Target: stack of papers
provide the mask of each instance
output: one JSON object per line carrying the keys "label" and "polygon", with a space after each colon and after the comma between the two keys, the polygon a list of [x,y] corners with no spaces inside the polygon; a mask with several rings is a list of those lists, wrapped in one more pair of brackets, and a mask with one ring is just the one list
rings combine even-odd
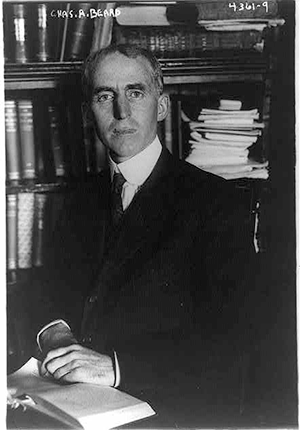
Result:
{"label": "stack of papers", "polygon": [[235,179],[244,177],[266,179],[268,178],[267,162],[261,163],[249,159],[249,148],[255,145],[265,125],[259,121],[259,114],[258,109],[242,110],[240,100],[220,100],[219,109],[202,109],[198,117],[198,121],[189,121],[185,114],[182,115],[183,120],[189,122],[190,132],[190,152],[186,160],[190,163],[202,169],[218,175],[227,179]]}
{"label": "stack of papers", "polygon": [[284,24],[285,20],[280,18],[268,19],[260,19],[255,18],[251,19],[239,19],[217,20],[198,20],[198,24],[203,27],[208,31],[228,31],[230,32],[235,31],[263,31],[267,27],[280,26]]}

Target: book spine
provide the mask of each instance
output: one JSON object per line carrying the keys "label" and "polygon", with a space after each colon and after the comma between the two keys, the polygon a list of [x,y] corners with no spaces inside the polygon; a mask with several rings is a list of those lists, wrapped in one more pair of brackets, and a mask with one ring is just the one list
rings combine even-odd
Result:
{"label": "book spine", "polygon": [[184,32],[182,30],[178,32],[178,50],[179,50],[185,58],[186,55],[186,40]]}
{"label": "book spine", "polygon": [[35,140],[36,162],[36,174],[40,181],[52,182],[55,181],[55,172],[53,154],[51,143],[50,126],[49,122],[48,107],[49,103],[43,96],[42,98],[36,99],[33,105],[34,131]]}
{"label": "book spine", "polygon": [[94,126],[90,121],[84,120],[83,130],[84,140],[84,144],[86,164],[86,173],[91,174],[96,174],[100,172],[104,169],[107,164],[107,156],[106,149],[104,145],[97,135]]}
{"label": "book spine", "polygon": [[169,111],[167,116],[165,119],[164,124],[165,128],[164,132],[165,142],[165,147],[172,153],[173,153],[173,149],[172,128],[172,104],[170,103]]}
{"label": "book spine", "polygon": [[149,34],[148,39],[148,48],[155,56],[156,50],[156,38],[155,34],[151,33],[153,34]]}
{"label": "book spine", "polygon": [[73,105],[68,105],[65,110],[66,116],[66,128],[65,128],[68,132],[68,146],[70,150],[70,163],[72,176],[77,178],[85,176],[87,170],[86,165],[85,149],[84,145],[83,126],[83,120],[82,116],[81,107],[77,104],[73,103]]}
{"label": "book spine", "polygon": [[34,267],[39,267],[43,266],[44,262],[45,238],[45,218],[46,208],[48,197],[46,194],[42,194],[36,193],[34,201],[34,212],[33,235],[33,252],[32,263]]}
{"label": "book spine", "polygon": [[34,208],[34,193],[18,193],[18,212],[17,216],[18,240],[18,268],[23,269],[27,269],[32,267],[33,234]]}
{"label": "book spine", "polygon": [[40,144],[39,145],[39,141],[36,147],[36,165],[37,177],[40,179],[38,180],[44,181],[47,177],[45,165],[45,161],[43,151]]}
{"label": "book spine", "polygon": [[49,61],[51,59],[50,44],[50,40],[48,16],[48,4],[42,3],[37,5],[38,21],[38,43],[37,52],[36,56],[38,61],[43,62]]}
{"label": "book spine", "polygon": [[95,157],[94,134],[94,129],[92,124],[85,121],[84,120],[83,128],[84,144],[86,160],[86,170],[88,174],[91,174],[95,172]]}
{"label": "book spine", "polygon": [[60,125],[58,111],[56,106],[49,105],[48,108],[49,121],[50,131],[50,138],[53,155],[55,171],[55,174],[58,178],[67,176],[67,165],[64,151],[64,147],[61,136],[60,129]]}
{"label": "book spine", "polygon": [[33,104],[31,100],[19,100],[18,103],[19,125],[20,133],[21,151],[22,169],[22,173],[23,179],[33,179],[36,177],[35,160],[34,133],[33,110]]}
{"label": "book spine", "polygon": [[26,6],[23,4],[13,4],[14,20],[14,25],[15,47],[15,59],[16,63],[26,63],[29,61],[28,50],[28,38],[27,25]]}
{"label": "book spine", "polygon": [[162,32],[159,32],[157,36],[158,38],[159,56],[161,58],[163,58],[167,56],[166,38]]}
{"label": "book spine", "polygon": [[7,172],[7,180],[21,180],[20,150],[20,145],[18,133],[18,125],[17,110],[16,101],[12,100],[6,100],[5,103],[5,123],[6,145]]}
{"label": "book spine", "polygon": [[96,158],[96,173],[100,172],[104,169],[107,164],[107,152],[106,148],[100,139],[97,135],[95,129],[94,131],[94,142]]}
{"label": "book spine", "polygon": [[91,31],[92,27],[90,24],[90,20],[87,16],[91,7],[91,3],[78,3],[78,9],[84,11],[84,16],[78,18],[73,22],[74,26],[67,44],[66,59],[73,60],[80,60],[85,58],[88,53],[88,48],[90,44]]}
{"label": "book spine", "polygon": [[182,108],[182,104],[181,100],[177,100],[176,104],[176,108],[174,113],[173,118],[176,118],[175,122],[177,130],[176,129],[176,133],[178,136],[178,143],[177,141],[178,149],[178,155],[180,159],[182,159],[184,155],[183,143],[182,130],[181,114]]}
{"label": "book spine", "polygon": [[4,42],[3,40],[4,54],[4,61],[6,62],[10,62],[14,61],[15,55],[15,41],[13,40],[14,30],[13,7],[14,6],[10,4],[6,4],[5,7],[3,4],[3,36]]}
{"label": "book spine", "polygon": [[[62,62],[64,61],[65,57],[66,48],[67,38],[67,34],[69,26],[69,21],[70,3],[67,3],[66,6],[66,17],[64,20],[62,32],[62,37],[60,49],[59,61]],[[59,46],[59,42],[57,45]]]}
{"label": "book spine", "polygon": [[174,56],[174,52],[175,46],[174,41],[174,37],[173,33],[170,32],[170,33],[167,38],[167,45],[166,50],[168,54],[167,56],[170,57]]}
{"label": "book spine", "polygon": [[[112,39],[113,23],[113,16],[109,16],[105,18],[99,18],[99,24],[100,28],[98,44],[98,49],[101,49],[106,47],[110,45]],[[103,7],[107,10],[115,9],[117,3],[113,2],[108,2],[103,5]]]}
{"label": "book spine", "polygon": [[13,270],[17,269],[18,255],[17,251],[18,247],[17,232],[17,194],[8,194],[7,197],[7,206],[6,210],[7,218],[7,226],[6,224],[7,232],[7,270]]}
{"label": "book spine", "polygon": [[262,33],[258,31],[238,31],[234,32],[215,32],[214,37],[219,39],[218,44],[222,49],[249,49],[254,48],[256,44],[262,42]]}
{"label": "book spine", "polygon": [[66,195],[65,193],[50,193],[52,194],[48,194],[49,201],[47,203],[47,236],[48,234],[50,238],[55,231],[57,226],[57,224],[64,210],[64,203]]}

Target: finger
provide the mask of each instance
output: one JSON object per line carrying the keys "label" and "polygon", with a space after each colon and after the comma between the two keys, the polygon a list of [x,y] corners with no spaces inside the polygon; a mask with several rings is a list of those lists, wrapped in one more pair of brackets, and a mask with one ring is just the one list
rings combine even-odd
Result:
{"label": "finger", "polygon": [[50,374],[44,364],[45,363],[41,363],[39,370],[39,374],[44,377],[48,377]]}
{"label": "finger", "polygon": [[45,365],[46,370],[52,374],[52,375],[60,368],[64,367],[64,366],[69,364],[72,362],[79,361],[81,357],[82,358],[83,358],[81,352],[79,351],[72,351],[48,361]]}
{"label": "finger", "polygon": [[101,367],[105,368],[106,366],[110,368],[112,366],[111,362],[111,358],[105,355],[100,354],[94,351],[79,345],[74,345],[74,348],[69,347],[59,348],[48,353],[45,360],[41,365],[40,373],[42,376],[46,376],[47,372],[54,373],[58,368],[63,366],[69,362],[73,360],[80,359],[84,360],[85,359],[88,363],[101,364]]}
{"label": "finger", "polygon": [[[75,371],[74,376],[78,373],[80,373],[76,370],[83,366],[82,365],[80,360],[73,360],[69,362],[68,362],[60,367],[57,368],[53,373],[53,377],[56,379],[60,380],[66,376],[68,374]],[[74,382],[81,382],[77,380],[75,381],[74,379]]]}
{"label": "finger", "polygon": [[72,345],[56,348],[57,349],[53,349],[48,352],[44,361],[48,359],[52,359],[65,354],[72,351],[84,349],[85,348],[78,344],[70,344]]}
{"label": "finger", "polygon": [[[90,380],[92,379],[88,376],[88,371],[82,367],[76,367],[74,364],[74,367],[67,372],[65,367],[61,373],[66,372],[58,379],[61,381],[71,383],[86,383],[95,382]],[[54,374],[57,375],[57,373]]]}
{"label": "finger", "polygon": [[41,376],[46,378],[50,378],[53,376],[46,370],[48,369],[46,369],[41,366],[39,370],[40,377]]}
{"label": "finger", "polygon": [[56,358],[64,356],[69,353],[75,351],[79,351],[85,348],[77,344],[72,344],[72,345],[55,349],[48,352],[41,366],[42,370],[43,371],[47,369],[47,365],[50,361],[55,359]]}
{"label": "finger", "polygon": [[71,383],[91,383],[104,386],[112,386],[114,382],[114,375],[110,373],[99,371],[101,369],[97,369],[97,373],[96,371],[90,368],[83,366],[76,367],[76,366],[64,375],[60,377],[60,381]]}

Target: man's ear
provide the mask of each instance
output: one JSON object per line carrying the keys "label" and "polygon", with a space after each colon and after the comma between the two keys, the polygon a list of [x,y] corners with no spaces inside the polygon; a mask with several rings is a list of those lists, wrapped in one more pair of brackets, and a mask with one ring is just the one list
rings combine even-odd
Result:
{"label": "man's ear", "polygon": [[168,113],[169,109],[169,102],[170,104],[169,96],[165,94],[162,94],[159,98],[158,102],[157,119],[159,121],[161,121],[165,119]]}

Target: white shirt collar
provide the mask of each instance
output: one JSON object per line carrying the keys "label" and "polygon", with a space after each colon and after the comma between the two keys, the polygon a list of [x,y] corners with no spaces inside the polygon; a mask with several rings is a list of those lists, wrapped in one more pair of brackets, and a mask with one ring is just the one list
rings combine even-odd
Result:
{"label": "white shirt collar", "polygon": [[160,155],[162,150],[162,146],[157,136],[156,136],[152,143],[149,145],[142,151],[131,158],[123,162],[118,164],[113,161],[109,154],[109,165],[110,169],[111,179],[112,180],[114,172],[117,171],[121,172],[124,177],[128,183],[132,185],[141,186],[146,180],[150,175]]}

